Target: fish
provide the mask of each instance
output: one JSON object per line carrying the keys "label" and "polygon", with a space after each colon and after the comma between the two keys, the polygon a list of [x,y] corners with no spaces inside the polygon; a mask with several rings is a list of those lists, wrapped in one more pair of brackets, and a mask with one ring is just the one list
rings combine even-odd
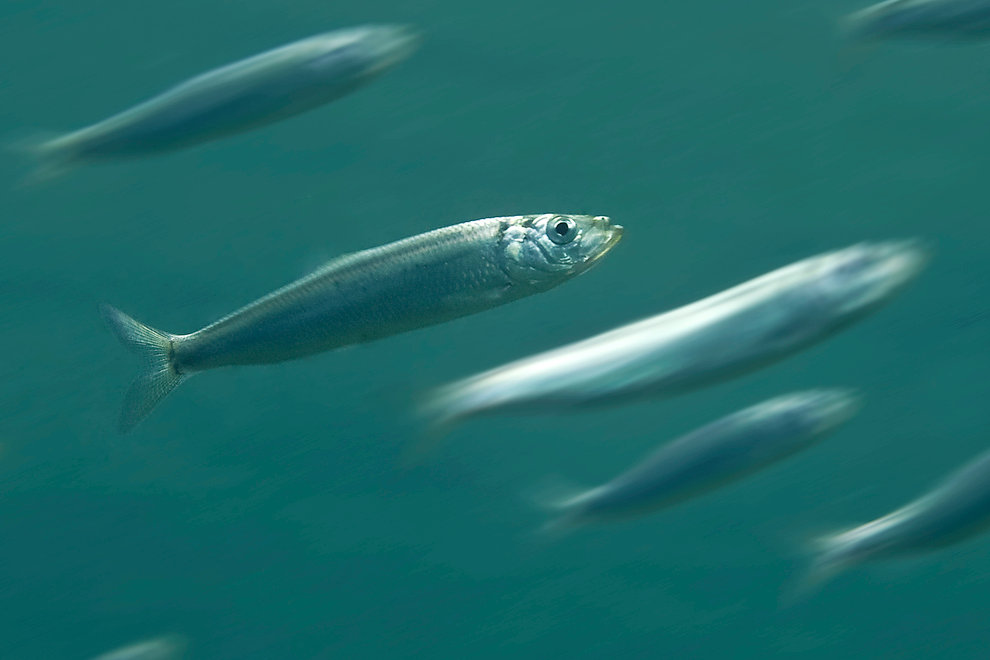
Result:
{"label": "fish", "polygon": [[818,586],[857,565],[885,559],[915,557],[934,552],[965,541],[987,531],[990,526],[990,449],[944,478],[926,493],[890,513],[864,524],[820,537],[813,544],[814,558],[803,588]]}
{"label": "fish", "polygon": [[421,402],[419,411],[435,434],[446,433],[453,425],[475,416],[505,412],[559,414],[653,397],[676,395],[737,377],[788,357],[836,333],[884,305],[923,269],[928,253],[919,240],[859,244],[799,261],[697,302],[471,376],[430,391]]}
{"label": "fish", "polygon": [[177,660],[184,654],[187,644],[185,638],[177,635],[167,635],[160,637],[132,644],[97,656],[92,660]]}
{"label": "fish", "polygon": [[634,516],[679,504],[715,490],[779,462],[811,446],[853,417],[860,407],[860,398],[853,390],[833,388],[803,391],[779,396],[731,414],[661,446],[634,466],[606,483],[546,503],[544,507],[560,515],[544,527],[544,531],[562,530],[587,524]]}
{"label": "fish", "polygon": [[488,218],[457,224],[333,259],[309,275],[287,285],[190,334],[173,334],[148,327],[108,304],[101,305],[101,314],[110,329],[123,344],[143,356],[148,367],[132,384],[125,397],[118,428],[123,432],[133,429],[171,390],[194,373],[226,366],[270,364],[300,358],[337,348],[371,341],[475,313],[552,288],[590,269],[620,241],[624,229],[606,216],[574,215],[552,213]]}
{"label": "fish", "polygon": [[32,180],[40,181],[57,176],[84,162],[107,161],[172,152],[267,125],[318,107],[350,93],[399,63],[415,50],[421,38],[418,32],[407,26],[369,25],[323,33],[284,45],[193,77],[139,104],[84,128],[20,146],[39,162]]}
{"label": "fish", "polygon": [[886,0],[847,15],[841,22],[841,31],[847,39],[858,41],[876,41],[894,38],[952,38],[958,40],[979,40],[990,36],[990,0]]}

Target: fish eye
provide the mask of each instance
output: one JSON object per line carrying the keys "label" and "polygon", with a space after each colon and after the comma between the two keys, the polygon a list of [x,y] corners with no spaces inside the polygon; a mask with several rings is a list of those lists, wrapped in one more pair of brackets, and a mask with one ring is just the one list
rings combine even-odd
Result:
{"label": "fish eye", "polygon": [[546,226],[546,232],[549,239],[556,244],[561,245],[571,242],[577,236],[577,231],[576,224],[570,218],[562,217],[555,217],[548,222]]}

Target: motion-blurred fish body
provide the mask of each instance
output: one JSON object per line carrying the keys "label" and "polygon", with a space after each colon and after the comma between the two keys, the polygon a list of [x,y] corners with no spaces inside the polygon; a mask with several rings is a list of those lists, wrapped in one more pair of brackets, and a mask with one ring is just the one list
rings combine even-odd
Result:
{"label": "motion-blurred fish body", "polygon": [[105,653],[93,658],[93,660],[178,660],[185,653],[186,641],[181,636],[173,635],[168,635],[137,643]]}
{"label": "motion-blurred fish body", "polygon": [[435,390],[423,410],[439,427],[479,414],[510,410],[529,412],[558,413],[595,404],[616,403],[649,396],[676,394],[737,376],[786,357],[829,336],[885,303],[923,268],[927,255],[917,242],[865,243],[800,261],[690,305],[484,372]]}
{"label": "motion-blurred fish body", "polygon": [[816,544],[818,551],[808,579],[808,585],[820,583],[858,564],[868,561],[924,554],[961,542],[985,531],[990,525],[990,451],[986,451],[950,475],[926,494],[887,515],[848,530],[821,538]]}
{"label": "motion-blurred fish body", "polygon": [[480,219],[442,228],[386,245],[337,258],[316,271],[189,335],[170,334],[145,326],[112,307],[102,306],[103,317],[119,339],[149,360],[149,370],[135,380],[125,398],[120,429],[128,430],[148,414],[158,401],[191,373],[224,366],[274,363],[310,355],[346,345],[366,342],[479,312],[554,287],[590,268],[620,240],[623,228],[604,216],[544,214]]}
{"label": "motion-blurred fish body", "polygon": [[837,389],[824,389],[792,393],[769,400],[729,415],[662,446],[632,468],[607,483],[548,504],[548,508],[560,512],[561,516],[547,525],[548,530],[633,515],[670,506],[709,492],[782,460],[810,446],[852,417],[859,407],[859,398],[850,391]]}
{"label": "motion-blurred fish body", "polygon": [[410,28],[396,26],[364,26],[320,34],[282,46],[194,77],[136,106],[95,124],[36,144],[30,150],[39,160],[39,177],[55,175],[77,163],[141,156],[175,150],[249,130],[310,110],[347,94],[393,66],[410,54],[419,38]]}
{"label": "motion-blurred fish body", "polygon": [[990,0],[887,0],[850,14],[843,19],[842,28],[847,37],[862,40],[876,40],[901,37],[924,38],[940,37],[970,39],[990,37]]}

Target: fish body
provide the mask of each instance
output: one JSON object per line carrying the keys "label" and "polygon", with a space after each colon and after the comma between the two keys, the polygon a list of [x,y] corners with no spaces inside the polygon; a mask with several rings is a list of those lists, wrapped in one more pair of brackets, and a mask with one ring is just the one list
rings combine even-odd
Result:
{"label": "fish body", "polygon": [[817,544],[819,551],[812,569],[813,581],[821,581],[853,566],[868,561],[924,554],[961,542],[985,531],[990,525],[990,450],[980,455],[950,475],[926,494],[888,514],[865,524],[819,539]]}
{"label": "fish body", "polygon": [[424,411],[437,422],[447,423],[480,414],[509,410],[550,413],[597,404],[616,403],[649,396],[671,395],[728,379],[784,358],[831,335],[885,303],[921,269],[925,252],[914,241],[857,245],[801,261],[694,303],[581,341],[523,359],[440,388],[428,401]]}
{"label": "fish body", "polygon": [[965,39],[985,38],[990,35],[990,0],[887,0],[848,15],[844,20],[843,27],[847,36],[862,39],[881,39],[899,37],[955,37]]}
{"label": "fish body", "polygon": [[547,290],[589,269],[621,239],[622,228],[603,216],[542,214],[481,219],[443,228],[379,247],[339,257],[307,276],[257,300],[194,333],[179,335],[155,330],[106,305],[102,310],[107,323],[122,341],[152,359],[150,372],[136,381],[125,402],[122,426],[129,429],[163,396],[191,373],[224,366],[274,363],[373,340],[461,317]]}
{"label": "fish body", "polygon": [[799,392],[775,398],[737,412],[663,445],[635,466],[605,484],[556,502],[552,507],[561,513],[561,518],[551,523],[551,527],[580,524],[631,515],[672,505],[713,490],[767,467],[809,447],[850,418],[858,408],[858,397],[847,390],[830,389]]}
{"label": "fish body", "polygon": [[125,158],[175,150],[249,130],[316,108],[356,89],[405,58],[414,48],[418,38],[410,29],[396,26],[366,26],[325,33],[282,46],[194,77],[140,104],[95,124],[41,143],[34,149],[44,165],[63,168],[77,162]]}

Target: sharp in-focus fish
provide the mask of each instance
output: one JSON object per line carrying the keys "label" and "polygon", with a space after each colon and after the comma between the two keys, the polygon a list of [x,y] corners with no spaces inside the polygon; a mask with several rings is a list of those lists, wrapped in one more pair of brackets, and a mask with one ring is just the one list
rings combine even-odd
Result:
{"label": "sharp in-focus fish", "polygon": [[93,660],[178,660],[185,653],[186,641],[183,637],[175,635],[168,635],[137,643],[105,653],[93,658]]}
{"label": "sharp in-focus fish", "polygon": [[196,372],[225,366],[273,363],[302,357],[351,344],[366,342],[479,312],[556,286],[590,268],[620,240],[623,228],[603,216],[544,214],[481,219],[438,229],[393,243],[336,258],[308,276],[294,282],[189,335],[170,334],[145,326],[110,306],[100,308],[109,327],[123,343],[145,356],[149,369],[135,380],[125,398],[120,429],[129,430],[183,379]]}
{"label": "sharp in-focus fish", "polygon": [[285,45],[194,77],[138,105],[90,126],[34,144],[28,149],[40,162],[36,178],[53,176],[79,163],[142,156],[175,150],[256,128],[315,108],[353,91],[408,56],[416,46],[419,38],[413,30],[399,26],[364,26],[321,34]]}
{"label": "sharp in-focus fish", "polygon": [[671,395],[722,381],[777,361],[830,336],[885,303],[921,270],[927,255],[917,242],[864,243],[804,260],[691,304],[596,336],[508,364],[438,389],[428,400],[423,411],[441,428],[466,417],[508,410],[553,414],[597,404],[616,403],[649,396]]}
{"label": "sharp in-focus fish", "polygon": [[856,565],[868,561],[925,554],[961,542],[985,531],[990,524],[990,451],[982,454],[949,476],[926,494],[885,516],[851,529],[821,538],[816,544],[818,550],[806,586],[819,584]]}
{"label": "sharp in-focus fish", "polygon": [[852,417],[859,407],[858,397],[848,390],[825,389],[793,393],[775,398],[734,413],[662,446],[634,467],[604,484],[548,504],[547,508],[562,514],[546,526],[548,530],[564,528],[643,513],[673,505],[711,491],[778,462],[810,446]]}
{"label": "sharp in-focus fish", "polygon": [[981,39],[990,36],[990,0],[887,0],[848,15],[843,21],[842,28],[847,37],[859,40],[878,40],[894,38],[936,38]]}

